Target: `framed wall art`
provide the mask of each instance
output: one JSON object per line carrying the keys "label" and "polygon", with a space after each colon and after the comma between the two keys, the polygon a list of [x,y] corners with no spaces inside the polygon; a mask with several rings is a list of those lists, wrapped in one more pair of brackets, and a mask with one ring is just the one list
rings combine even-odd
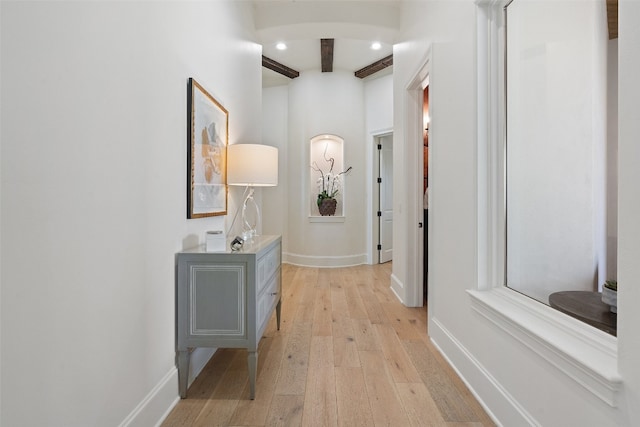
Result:
{"label": "framed wall art", "polygon": [[196,218],[223,215],[227,215],[227,195],[226,164],[228,140],[228,111],[199,84],[193,78],[189,78],[188,85],[188,125],[187,206],[187,218]]}

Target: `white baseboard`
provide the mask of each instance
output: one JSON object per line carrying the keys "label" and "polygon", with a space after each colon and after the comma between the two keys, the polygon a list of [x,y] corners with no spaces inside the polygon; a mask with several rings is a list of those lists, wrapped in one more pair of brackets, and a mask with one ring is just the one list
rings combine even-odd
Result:
{"label": "white baseboard", "polygon": [[347,267],[365,264],[367,263],[367,254],[359,254],[343,256],[309,256],[283,252],[283,263],[307,267],[330,268]]}
{"label": "white baseboard", "polygon": [[[175,406],[180,400],[178,389],[178,372],[176,367],[172,367],[168,373],[161,380],[124,420],[119,427],[135,427],[160,426]],[[216,348],[196,348],[191,354],[188,385],[190,386],[194,380],[200,373],[216,351]]]}
{"label": "white baseboard", "polygon": [[176,367],[172,367],[170,370],[125,419],[121,422],[120,427],[138,427],[159,426],[179,400],[178,391],[178,376]]}
{"label": "white baseboard", "polygon": [[404,304],[404,300],[403,297],[405,293],[403,283],[398,279],[396,275],[392,273],[391,275],[391,279],[390,288],[391,290],[398,299],[400,302]]}
{"label": "white baseboard", "polygon": [[[518,402],[464,346],[435,318],[431,318],[429,322],[429,335],[432,342],[466,385],[487,413],[498,426],[536,426],[541,425]],[[497,411],[493,411],[489,408],[497,408]]]}

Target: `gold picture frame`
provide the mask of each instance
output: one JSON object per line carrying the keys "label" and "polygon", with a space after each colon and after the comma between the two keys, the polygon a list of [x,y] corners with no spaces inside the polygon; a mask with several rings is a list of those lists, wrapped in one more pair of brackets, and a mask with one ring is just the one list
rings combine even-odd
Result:
{"label": "gold picture frame", "polygon": [[198,83],[192,78],[188,79],[188,132],[187,145],[188,149],[187,182],[187,219],[224,215],[227,215],[227,179],[228,111]]}

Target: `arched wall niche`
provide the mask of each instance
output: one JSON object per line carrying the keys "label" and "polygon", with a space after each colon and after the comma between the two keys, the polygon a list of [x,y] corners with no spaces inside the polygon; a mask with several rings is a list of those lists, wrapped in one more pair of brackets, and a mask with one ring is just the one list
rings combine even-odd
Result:
{"label": "arched wall niche", "polygon": [[[310,216],[330,216],[343,217],[345,212],[344,205],[345,184],[344,149],[344,139],[337,135],[327,133],[318,135],[310,139],[310,183],[309,199]],[[335,204],[335,212],[329,207]],[[332,198],[336,203],[330,202]]]}

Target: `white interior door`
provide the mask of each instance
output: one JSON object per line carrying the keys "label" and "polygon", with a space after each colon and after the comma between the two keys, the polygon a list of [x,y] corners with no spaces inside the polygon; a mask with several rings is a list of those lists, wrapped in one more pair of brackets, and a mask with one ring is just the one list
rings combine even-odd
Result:
{"label": "white interior door", "polygon": [[379,139],[379,147],[378,151],[379,159],[379,217],[379,263],[384,263],[392,260],[393,256],[393,248],[392,244],[393,236],[393,146],[393,135],[385,135]]}

